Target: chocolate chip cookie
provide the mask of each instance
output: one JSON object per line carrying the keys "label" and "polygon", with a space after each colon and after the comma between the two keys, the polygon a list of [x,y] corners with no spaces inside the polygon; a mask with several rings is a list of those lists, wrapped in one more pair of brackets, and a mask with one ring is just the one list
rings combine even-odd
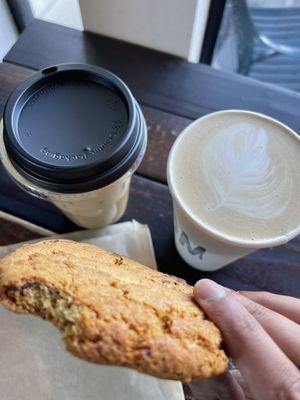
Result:
{"label": "chocolate chip cookie", "polygon": [[94,363],[124,366],[162,378],[179,380],[186,382],[197,380],[220,374],[226,370],[228,361],[224,352],[221,348],[221,336],[217,327],[208,320],[193,298],[193,289],[181,279],[155,271],[125,257],[105,251],[95,246],[66,240],[45,240],[35,244],[25,245],[4,258],[0,263],[0,301],[8,309],[18,313],[25,313],[37,315],[52,322],[60,329],[67,349],[76,356]]}

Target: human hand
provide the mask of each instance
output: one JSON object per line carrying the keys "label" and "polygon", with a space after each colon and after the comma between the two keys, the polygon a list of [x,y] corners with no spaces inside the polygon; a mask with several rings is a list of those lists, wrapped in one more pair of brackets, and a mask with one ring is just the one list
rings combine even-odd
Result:
{"label": "human hand", "polygon": [[231,375],[231,388],[233,399],[239,399],[252,398],[256,400],[300,400],[300,300],[290,297],[261,292],[233,292],[207,279],[202,279],[195,285],[194,294],[196,300],[210,318],[220,329],[223,335],[227,352],[233,359],[243,378],[242,382]]}

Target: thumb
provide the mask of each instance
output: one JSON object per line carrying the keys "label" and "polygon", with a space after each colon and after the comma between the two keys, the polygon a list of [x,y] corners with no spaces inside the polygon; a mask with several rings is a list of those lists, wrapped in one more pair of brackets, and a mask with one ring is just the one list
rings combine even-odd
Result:
{"label": "thumb", "polygon": [[197,301],[211,320],[219,327],[225,340],[227,349],[231,356],[237,360],[241,357],[240,350],[238,349],[246,349],[252,342],[253,334],[262,336],[264,332],[258,323],[236,298],[233,292],[212,281],[207,279],[204,279],[197,282],[194,288],[194,296]]}
{"label": "thumb", "polygon": [[204,279],[197,282],[194,289],[194,296],[196,300],[211,320],[219,327],[223,334],[228,352],[235,361],[243,376],[247,384],[251,389],[256,399],[265,399],[276,398],[276,393],[290,394],[290,387],[294,387],[299,384],[300,375],[295,365],[289,360],[257,321],[243,306],[239,301],[235,293],[224,288],[211,280]]}

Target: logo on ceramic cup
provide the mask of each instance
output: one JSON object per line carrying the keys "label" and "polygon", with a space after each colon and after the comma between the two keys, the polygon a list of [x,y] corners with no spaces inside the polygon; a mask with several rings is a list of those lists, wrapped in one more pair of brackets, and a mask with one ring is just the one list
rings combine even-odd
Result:
{"label": "logo on ceramic cup", "polygon": [[174,216],[174,228],[175,232],[179,237],[179,243],[180,243],[182,247],[186,248],[189,254],[202,260],[203,256],[206,251],[205,247],[199,246],[192,247],[190,240],[187,234],[183,231],[179,234],[179,229],[177,221],[175,215]]}
{"label": "logo on ceramic cup", "polygon": [[202,260],[204,254],[206,250],[206,249],[200,246],[192,247],[188,235],[183,231],[182,231],[179,237],[179,242],[182,246],[186,248],[190,255],[194,256]]}

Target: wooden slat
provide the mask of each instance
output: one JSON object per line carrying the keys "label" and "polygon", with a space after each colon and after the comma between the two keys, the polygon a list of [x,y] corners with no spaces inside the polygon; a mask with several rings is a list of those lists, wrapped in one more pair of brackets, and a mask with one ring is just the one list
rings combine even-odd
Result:
{"label": "wooden slat", "polygon": [[8,97],[11,92],[19,83],[25,79],[35,71],[17,66],[12,65],[5,63],[1,63],[0,66],[0,115],[2,118],[2,115],[5,103]]}
{"label": "wooden slat", "polygon": [[175,114],[194,119],[205,113],[216,110],[233,108],[254,110],[274,117],[289,125],[296,130],[300,130],[300,122],[298,116],[298,111],[300,107],[300,95],[275,86],[269,85],[234,74],[228,74],[201,64],[194,64],[169,55],[117,40],[64,27],[43,21],[35,20],[23,33],[20,38],[5,58],[6,61],[37,69],[54,64],[68,62],[89,63],[99,65],[112,71],[124,79],[140,102],[151,107]]}
{"label": "wooden slat", "polygon": [[[7,219],[2,216],[0,218],[0,246],[4,246],[29,240],[38,239],[44,237],[40,232],[29,228],[25,223],[21,224],[17,222],[10,219]],[[1,255],[1,250],[0,253]]]}
{"label": "wooden slat", "polygon": [[146,106],[141,106],[146,120],[148,131],[148,141],[146,153],[142,163],[137,172],[142,175],[161,182],[166,182],[166,171],[168,155],[172,146],[172,145],[176,138],[184,128],[192,122],[192,120],[165,112]]}

